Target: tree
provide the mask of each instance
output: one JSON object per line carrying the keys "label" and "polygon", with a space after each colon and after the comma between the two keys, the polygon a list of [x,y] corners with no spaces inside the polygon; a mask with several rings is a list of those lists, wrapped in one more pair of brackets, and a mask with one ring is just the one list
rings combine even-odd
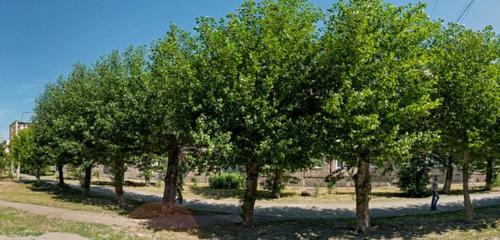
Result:
{"label": "tree", "polygon": [[378,0],[353,0],[348,2],[339,0],[330,11],[330,15],[326,25],[326,30],[321,43],[322,50],[318,70],[325,87],[329,92],[324,101],[325,127],[325,151],[352,166],[357,166],[357,172],[353,177],[356,195],[356,232],[366,232],[370,229],[369,202],[371,188],[370,171],[372,165],[380,166],[390,159],[403,159],[411,157],[411,150],[414,144],[423,139],[432,138],[432,134],[424,130],[410,127],[418,126],[418,122],[429,115],[431,110],[438,106],[439,101],[431,97],[434,81],[428,69],[429,63],[429,45],[431,37],[439,26],[428,19],[423,5],[396,7]]}
{"label": "tree", "polygon": [[196,126],[196,120],[200,114],[201,109],[199,105],[203,90],[200,89],[199,80],[195,70],[195,55],[197,51],[195,39],[186,32],[180,30],[175,25],[171,25],[165,37],[154,45],[151,56],[151,77],[148,87],[149,96],[148,104],[150,112],[148,114],[148,127],[150,135],[149,142],[151,146],[150,150],[159,155],[167,155],[168,161],[165,176],[165,187],[162,202],[162,210],[168,213],[172,211],[180,185],[182,181],[181,154],[186,154],[192,150],[194,141],[192,134]]}
{"label": "tree", "polygon": [[487,132],[497,121],[500,111],[500,103],[498,79],[498,68],[494,64],[498,59],[499,54],[498,47],[498,38],[489,26],[481,31],[473,31],[457,24],[450,24],[442,32],[436,43],[435,55],[436,59],[432,71],[439,79],[437,95],[443,99],[443,104],[435,111],[442,133],[442,140],[454,149],[462,165],[463,179],[464,207],[466,221],[473,221],[473,209],[470,199],[469,192],[468,179],[471,172],[471,164],[477,157],[477,153],[482,151],[486,141]]}
{"label": "tree", "polygon": [[313,126],[315,109],[313,93],[309,91],[311,68],[316,48],[317,33],[316,26],[322,13],[306,0],[283,0],[277,1],[267,0],[265,1],[245,1],[236,13],[228,15],[226,19],[199,18],[197,29],[199,35],[200,51],[197,59],[203,97],[201,106],[203,111],[198,123],[197,139],[206,149],[203,153],[214,156],[207,159],[206,164],[216,169],[223,169],[229,167],[233,169],[243,169],[246,175],[246,187],[242,202],[242,210],[243,224],[250,227],[253,223],[253,214],[259,175],[264,167],[274,167],[291,171],[312,166],[311,149],[315,131]]}
{"label": "tree", "polygon": [[431,177],[429,176],[431,169],[432,165],[431,160],[428,156],[424,155],[416,155],[411,158],[410,161],[405,161],[400,167],[398,173],[399,180],[398,183],[398,187],[405,192],[408,196],[413,197],[425,197],[430,195],[431,191],[427,186]]}
{"label": "tree", "polygon": [[4,171],[7,166],[6,149],[6,142],[4,141],[0,138],[0,178],[3,175]]}
{"label": "tree", "polygon": [[102,154],[104,162],[111,168],[117,201],[121,205],[124,201],[123,196],[124,192],[123,189],[124,175],[128,164],[132,164],[133,157],[142,154],[143,131],[147,128],[144,124],[147,118],[145,111],[150,106],[145,105],[145,78],[147,77],[145,73],[146,65],[144,48],[136,48],[130,47],[121,54],[117,51],[114,51],[110,54],[100,59],[95,65],[96,79],[94,88],[97,92],[97,99],[100,103],[97,107],[96,121],[93,125],[94,129],[93,136],[103,150]]}
{"label": "tree", "polygon": [[63,77],[60,77],[55,83],[46,85],[44,93],[37,98],[34,110],[34,116],[33,120],[37,126],[34,131],[34,140],[36,144],[41,150],[39,156],[56,165],[59,177],[59,186],[65,186],[64,179],[63,166],[67,164],[71,163],[72,157],[76,155],[78,144],[68,138],[67,137],[68,123],[61,124],[60,118],[64,117],[66,113],[72,109],[67,106],[64,106],[63,102],[64,98],[64,92],[63,88],[66,83]]}
{"label": "tree", "polygon": [[48,164],[45,158],[39,157],[40,149],[35,143],[35,141],[33,133],[33,129],[36,128],[36,124],[30,127],[19,132],[12,140],[9,145],[9,152],[10,156],[18,162],[20,162],[23,169],[31,173],[34,173],[37,180],[39,181],[41,176],[45,171]]}

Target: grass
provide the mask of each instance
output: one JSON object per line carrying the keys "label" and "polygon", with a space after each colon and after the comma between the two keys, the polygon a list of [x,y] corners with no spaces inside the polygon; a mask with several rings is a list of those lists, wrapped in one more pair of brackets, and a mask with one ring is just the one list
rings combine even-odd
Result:
{"label": "grass", "polygon": [[31,214],[10,208],[6,208],[0,207],[0,234],[10,236],[36,236],[51,232],[60,232],[78,234],[78,235],[92,239],[107,239],[111,240],[130,239],[149,239],[134,234],[130,232],[104,225],[96,224],[88,224],[77,222],[55,219],[49,219],[45,217]]}
{"label": "grass", "polygon": [[353,227],[355,223],[353,219],[335,220],[319,220],[285,221],[266,223],[259,223],[252,229],[246,229],[236,225],[217,226],[209,229],[201,229],[196,233],[199,238],[234,239],[344,239],[440,239],[494,239],[500,237],[500,208],[498,206],[488,208],[476,209],[476,219],[474,223],[469,224],[462,221],[463,215],[462,211],[444,213],[421,215],[394,217],[376,218],[372,219],[372,224],[376,227],[366,235],[358,235],[353,232]]}
{"label": "grass", "polygon": [[[275,203],[311,203],[312,200],[316,203],[352,203],[355,199],[355,195],[354,188],[348,187],[337,187],[332,194],[328,194],[327,187],[319,187],[319,195],[314,197],[307,197],[301,196],[301,192],[305,189],[303,187],[289,186],[283,192],[280,199],[274,199],[270,193],[259,187],[257,194],[257,201],[267,201]],[[190,184],[185,184],[183,195],[185,199],[194,199],[207,200],[211,199],[226,200],[238,200],[244,193],[244,189],[211,189],[205,184],[198,183],[197,186]],[[401,191],[396,187],[388,186],[390,187],[373,187],[370,200],[372,202],[390,202],[407,201],[409,198]],[[127,189],[158,194],[163,192],[163,188],[151,187],[135,187],[129,186]],[[461,184],[453,184],[451,194],[456,195],[462,194],[461,188]],[[482,192],[482,184],[471,184],[471,193]],[[313,187],[308,189],[314,191]],[[496,192],[498,189],[494,189]]]}
{"label": "grass", "polygon": [[93,196],[88,199],[84,198],[80,190],[74,189],[68,187],[62,188],[49,183],[30,181],[15,182],[5,179],[0,181],[0,199],[8,201],[17,202],[28,203],[74,210],[83,211],[127,214],[143,203],[128,199],[124,205],[120,207],[117,206],[113,198],[105,197],[99,197]]}
{"label": "grass", "polygon": [[[252,229],[243,228],[237,224],[224,224],[196,229],[178,231],[142,228],[138,229],[122,229],[104,225],[79,223],[70,221],[51,219],[8,208],[0,208],[0,235],[12,235],[19,236],[38,235],[48,232],[64,232],[73,233],[93,239],[237,239],[342,239],[373,238],[377,239],[394,238],[408,239],[412,238],[423,239],[491,239],[500,236],[500,206],[475,210],[476,220],[473,224],[464,223],[462,211],[443,213],[409,216],[378,218],[372,219],[372,224],[377,227],[367,235],[361,236],[353,233],[354,219],[318,220],[293,220],[266,222],[260,222]],[[85,202],[81,195],[80,191],[72,189],[61,189],[51,184],[38,183],[30,181],[20,182],[5,181],[0,181],[0,199],[11,201],[24,202],[68,209],[95,212],[109,212],[124,211],[115,209],[113,198],[92,198],[89,202]],[[205,186],[197,187],[189,186],[187,192],[194,196],[228,198],[237,198],[242,190],[212,190]],[[374,199],[400,198],[399,193],[396,188],[374,188]],[[350,189],[337,188],[337,193],[329,196],[325,190],[315,201],[329,200],[333,195],[345,200],[349,200],[352,193]],[[300,189],[288,188],[288,194],[281,199],[271,201],[297,201],[293,199],[307,199],[297,195]],[[265,191],[259,191],[260,200],[267,198]],[[158,188],[151,187],[147,189],[158,191]],[[458,193],[459,189],[454,185],[454,190]],[[137,236],[134,231],[143,234]]]}

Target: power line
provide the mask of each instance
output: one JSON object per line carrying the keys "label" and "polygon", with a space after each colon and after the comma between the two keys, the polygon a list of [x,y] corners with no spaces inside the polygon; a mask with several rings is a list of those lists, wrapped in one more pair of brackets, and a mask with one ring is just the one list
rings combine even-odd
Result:
{"label": "power line", "polygon": [[462,11],[462,12],[458,18],[457,21],[459,23],[461,23],[463,19],[464,20],[467,14],[469,13],[473,3],[476,1],[474,0],[470,0],[469,2]]}

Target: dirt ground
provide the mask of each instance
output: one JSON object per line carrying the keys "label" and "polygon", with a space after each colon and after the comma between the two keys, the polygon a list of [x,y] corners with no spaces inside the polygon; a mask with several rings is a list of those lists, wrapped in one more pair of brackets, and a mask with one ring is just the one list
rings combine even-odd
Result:
{"label": "dirt ground", "polygon": [[85,238],[75,234],[52,232],[54,233],[47,233],[40,236],[15,237],[4,236],[0,235],[0,240],[90,240],[87,238]]}

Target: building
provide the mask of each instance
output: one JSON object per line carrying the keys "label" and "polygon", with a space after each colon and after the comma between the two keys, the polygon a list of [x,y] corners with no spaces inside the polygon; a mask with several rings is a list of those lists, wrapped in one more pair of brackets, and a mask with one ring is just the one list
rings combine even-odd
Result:
{"label": "building", "polygon": [[[17,121],[18,120],[15,121],[9,125],[9,137],[7,140],[7,145],[6,152],[10,151],[8,147],[10,143],[18,133],[24,129],[29,128],[29,127],[31,124],[32,123]],[[18,181],[20,178],[20,164],[18,163],[16,171],[15,170]],[[11,172],[14,172],[14,165],[11,165]]]}
{"label": "building", "polygon": [[22,130],[28,128],[31,124],[32,123],[17,121],[17,120],[15,121],[9,125],[9,137],[7,141],[7,144],[9,144],[16,135]]}

